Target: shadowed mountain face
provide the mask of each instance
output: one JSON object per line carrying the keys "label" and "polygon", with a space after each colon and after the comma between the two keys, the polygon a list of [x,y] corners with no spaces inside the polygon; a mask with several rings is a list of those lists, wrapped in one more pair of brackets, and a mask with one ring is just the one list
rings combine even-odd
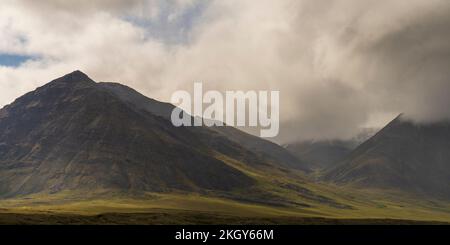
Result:
{"label": "shadowed mountain face", "polygon": [[[35,193],[45,191],[56,192],[64,190],[103,189],[114,189],[144,191],[156,191],[183,190],[188,191],[217,190],[221,191],[252,186],[255,181],[242,172],[220,160],[217,155],[225,156],[253,167],[270,167],[283,168],[295,165],[300,170],[302,166],[293,156],[291,161],[277,163],[276,159],[264,159],[259,153],[241,145],[218,131],[203,127],[174,127],[167,117],[173,109],[173,105],[152,100],[123,85],[108,83],[96,83],[83,73],[77,71],[53,81],[17,99],[11,104],[0,110],[0,196],[5,197]],[[242,137],[255,140],[279,150],[279,146],[241,132]],[[287,159],[292,156],[286,152]]]}
{"label": "shadowed mountain face", "polygon": [[183,127],[176,128],[168,121],[158,116],[131,106],[113,93],[99,85],[82,73],[77,71],[58,79],[21,97],[0,111],[0,192],[2,196],[36,193],[42,191],[51,191],[55,192],[66,189],[114,188],[131,190],[162,191],[170,189],[191,190],[205,189],[218,190],[227,190],[251,185],[253,180],[241,172],[214,158],[211,149],[201,141],[199,137]]}
{"label": "shadowed mountain face", "polygon": [[420,194],[449,198],[450,194],[450,122],[444,122],[425,125],[418,125],[408,121],[399,116],[373,137],[358,147],[338,166],[327,173],[323,179],[340,183],[349,183],[365,187],[388,188],[397,189]]}
{"label": "shadowed mountain face", "polygon": [[[188,127],[187,130],[198,136],[200,140],[216,151],[224,154],[241,155],[241,160],[250,163],[260,164],[265,163],[284,168],[290,168],[300,170],[306,172],[310,171],[307,165],[281,146],[253,135],[248,134],[233,127],[226,126],[224,127]],[[174,107],[172,104],[160,102],[146,97],[132,89],[121,84],[115,83],[100,83],[99,85],[109,90],[134,107],[162,117],[167,120],[170,120],[171,114]]]}

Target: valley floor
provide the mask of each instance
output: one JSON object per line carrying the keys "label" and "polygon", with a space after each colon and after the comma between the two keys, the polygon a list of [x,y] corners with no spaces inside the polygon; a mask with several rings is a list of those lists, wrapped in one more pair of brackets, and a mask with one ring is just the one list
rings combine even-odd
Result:
{"label": "valley floor", "polygon": [[153,224],[157,225],[168,224],[254,224],[267,225],[272,224],[327,225],[384,224],[394,225],[399,224],[450,224],[450,210],[448,202],[423,201],[411,200],[395,200],[375,195],[366,196],[359,193],[358,198],[339,199],[340,203],[344,203],[351,208],[323,206],[274,206],[195,194],[172,194],[148,193],[132,198],[116,193],[111,193],[100,198],[84,197],[74,194],[59,193],[54,195],[40,194],[11,199],[0,200],[0,224],[105,224],[109,225],[119,224],[132,225]]}
{"label": "valley floor", "polygon": [[390,219],[338,219],[315,217],[241,217],[216,213],[163,210],[158,210],[161,212],[147,213],[109,213],[94,215],[64,214],[62,213],[26,213],[0,213],[0,224],[3,225],[178,225],[212,225],[216,224],[227,225],[449,225],[450,223],[433,221],[421,221]]}

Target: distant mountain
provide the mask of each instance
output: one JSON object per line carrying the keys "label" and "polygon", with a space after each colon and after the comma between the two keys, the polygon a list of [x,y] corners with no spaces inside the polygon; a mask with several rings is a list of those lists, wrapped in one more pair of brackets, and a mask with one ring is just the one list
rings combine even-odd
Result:
{"label": "distant mountain", "polygon": [[361,132],[354,137],[348,140],[318,140],[316,141],[312,140],[297,142],[285,145],[285,148],[298,158],[307,163],[310,169],[319,170],[326,170],[333,167],[341,161],[354,149],[377,132],[377,129],[373,128],[363,128]]}
{"label": "distant mountain", "polygon": [[333,166],[345,158],[346,155],[352,151],[353,147],[353,142],[349,142],[337,140],[333,140],[331,141],[306,141],[285,145],[286,149],[303,161],[307,163],[310,169],[321,170],[327,169]]}
{"label": "distant mountain", "polygon": [[[220,191],[251,187],[256,182],[252,177],[222,161],[218,154],[253,166],[292,167],[303,168],[302,163],[298,161],[286,162],[265,159],[257,152],[245,147],[221,133],[204,127],[174,127],[167,118],[167,114],[174,106],[150,99],[123,85],[104,83],[96,83],[79,70],[51,82],[17,99],[11,104],[0,110],[0,196],[4,197],[42,192],[56,192],[67,190],[117,189],[133,191],[157,191],[180,190],[189,191],[216,190]],[[262,142],[264,140],[241,133],[242,137]],[[279,149],[276,144],[269,143],[261,143]],[[286,152],[287,159],[291,155]]]}
{"label": "distant mountain", "polygon": [[413,193],[449,198],[450,194],[450,122],[442,122],[423,125],[414,123],[404,118],[404,116],[399,116],[374,136],[358,147],[344,160],[337,166],[324,175],[324,179],[342,184],[351,184],[364,187],[396,189]]}

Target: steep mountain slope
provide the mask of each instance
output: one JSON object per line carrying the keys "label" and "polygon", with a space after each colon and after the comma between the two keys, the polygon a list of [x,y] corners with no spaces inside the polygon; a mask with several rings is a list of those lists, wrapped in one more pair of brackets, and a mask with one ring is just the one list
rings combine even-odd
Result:
{"label": "steep mountain slope", "polygon": [[[309,171],[306,163],[301,161],[281,146],[271,142],[252,135],[248,134],[233,127],[226,126],[224,127],[189,127],[188,130],[197,135],[201,136],[200,140],[212,147],[219,152],[227,154],[237,154],[236,149],[232,148],[238,148],[238,151],[242,151],[242,147],[256,155],[258,162],[267,162],[279,167],[298,169],[306,172]],[[172,104],[160,102],[146,97],[131,88],[121,84],[115,83],[100,83],[100,85],[114,93],[123,100],[133,105],[133,106],[170,120],[171,113],[174,107]],[[256,161],[248,158],[244,161]]]}
{"label": "steep mountain slope", "polygon": [[354,150],[349,156],[335,168],[326,173],[323,179],[340,183],[347,183],[366,187],[385,188],[394,189],[432,196],[450,198],[450,122],[444,122],[421,125],[406,120],[403,116],[399,116],[374,136]]}
{"label": "steep mountain slope", "polygon": [[211,148],[203,143],[197,136],[185,128],[175,128],[169,121],[143,110],[136,109],[80,72],[76,71],[53,81],[21,97],[0,111],[0,196],[22,195],[44,191],[56,192],[68,189],[105,189],[112,188],[128,190],[161,191],[170,189],[191,190],[205,189],[216,190],[226,190],[251,186],[254,181],[244,173],[215,158]]}

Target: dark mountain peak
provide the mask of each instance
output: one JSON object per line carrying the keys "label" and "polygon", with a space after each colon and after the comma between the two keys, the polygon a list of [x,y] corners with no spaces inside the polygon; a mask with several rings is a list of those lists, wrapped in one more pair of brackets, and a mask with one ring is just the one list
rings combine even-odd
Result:
{"label": "dark mountain peak", "polygon": [[68,74],[67,74],[60,78],[61,80],[66,81],[78,82],[83,81],[87,81],[94,82],[93,80],[89,78],[86,74],[79,70],[77,70],[72,72]]}
{"label": "dark mountain peak", "polygon": [[43,86],[48,86],[52,87],[56,85],[59,86],[65,86],[69,85],[69,86],[85,84],[83,85],[91,85],[95,84],[95,81],[94,81],[88,76],[84,73],[78,70],[75,71],[54,80]]}
{"label": "dark mountain peak", "polygon": [[77,70],[56,79],[55,79],[32,92],[28,93],[35,98],[38,98],[44,96],[52,95],[52,97],[59,95],[62,98],[72,92],[81,90],[90,89],[94,89],[97,87],[97,83],[86,75],[86,74],[78,70]]}
{"label": "dark mountain peak", "polygon": [[90,78],[85,74],[78,70],[75,71],[53,80],[50,82],[16,99],[13,103],[7,105],[2,109],[9,110],[15,108],[29,109],[30,108],[38,108],[37,104],[38,105],[42,106],[44,102],[49,103],[56,104],[62,101],[70,101],[69,97],[74,95],[73,92],[78,92],[82,93],[86,89],[93,91],[97,87],[97,83]]}
{"label": "dark mountain peak", "polygon": [[448,119],[435,120],[423,121],[419,121],[415,120],[407,115],[403,114],[400,114],[386,126],[398,126],[407,127],[405,126],[413,127],[419,129],[423,129],[441,127],[446,127],[446,128],[450,127],[450,120]]}
{"label": "dark mountain peak", "polygon": [[204,127],[174,127],[170,121],[170,115],[174,105],[153,100],[124,85],[113,83],[96,83],[79,70],[57,79],[19,98],[0,113],[0,197],[45,192],[56,192],[64,190],[77,190],[112,189],[142,191],[164,191],[177,190],[198,192],[206,190],[221,191],[246,188],[255,185],[254,179],[234,166],[235,163],[244,164],[255,171],[284,169],[292,167],[303,171],[303,164],[283,148],[275,144],[244,133],[231,127],[208,128]]}
{"label": "dark mountain peak", "polygon": [[199,140],[198,133],[189,131],[185,128],[176,128],[167,120],[134,105],[132,96],[126,97],[127,93],[114,93],[81,72],[76,71],[57,79],[19,98],[5,109],[0,111],[0,197],[45,192],[55,192],[66,190],[114,189],[140,191],[159,191],[180,190],[187,191],[210,190],[228,190],[247,187],[253,184],[253,179],[209,152],[214,152]]}
{"label": "dark mountain peak", "polygon": [[441,197],[450,198],[450,192],[448,188],[450,176],[450,151],[450,124],[446,121],[442,121],[430,123],[417,123],[401,114],[392,121],[374,136],[359,146],[349,154],[347,158],[334,168],[326,173],[324,179],[340,183],[353,184],[376,188],[388,188]]}

